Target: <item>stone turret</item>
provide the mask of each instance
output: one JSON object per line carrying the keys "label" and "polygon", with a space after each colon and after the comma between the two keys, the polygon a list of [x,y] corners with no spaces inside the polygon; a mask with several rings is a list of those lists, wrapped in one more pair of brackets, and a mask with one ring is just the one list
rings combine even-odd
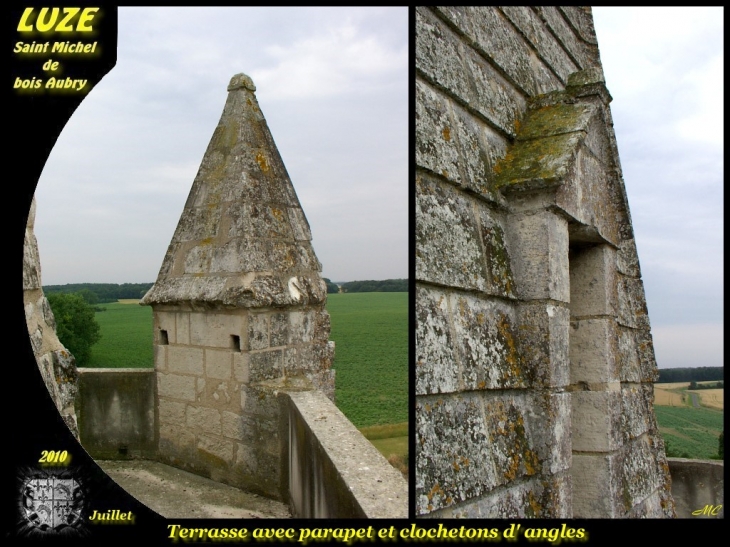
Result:
{"label": "stone turret", "polygon": [[326,286],[320,275],[321,267],[312,248],[310,228],[255,96],[255,87],[250,77],[240,73],[231,79],[224,111],[206,151],[154,286],[141,301],[153,307],[157,390],[156,425],[159,459],[270,497],[281,497],[283,444],[279,427],[279,390],[318,389],[334,400],[334,371],[330,370],[335,344],[328,341],[330,326],[326,305]]}

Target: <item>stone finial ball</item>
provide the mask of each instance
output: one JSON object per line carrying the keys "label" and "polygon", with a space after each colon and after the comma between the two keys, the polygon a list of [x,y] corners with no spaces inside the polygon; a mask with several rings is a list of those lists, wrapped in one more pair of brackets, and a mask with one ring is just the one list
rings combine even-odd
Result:
{"label": "stone finial ball", "polygon": [[257,90],[251,78],[247,75],[243,73],[239,73],[232,77],[228,86],[227,90],[230,91],[241,88],[244,88],[254,92]]}

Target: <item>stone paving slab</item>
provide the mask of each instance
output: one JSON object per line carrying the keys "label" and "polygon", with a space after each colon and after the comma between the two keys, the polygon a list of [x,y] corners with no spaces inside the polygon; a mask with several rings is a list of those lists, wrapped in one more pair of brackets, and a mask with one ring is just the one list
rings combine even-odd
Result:
{"label": "stone paving slab", "polygon": [[249,493],[167,465],[147,460],[133,460],[125,461],[97,460],[97,464],[118,484],[139,501],[165,518],[291,518],[289,508],[282,503]]}

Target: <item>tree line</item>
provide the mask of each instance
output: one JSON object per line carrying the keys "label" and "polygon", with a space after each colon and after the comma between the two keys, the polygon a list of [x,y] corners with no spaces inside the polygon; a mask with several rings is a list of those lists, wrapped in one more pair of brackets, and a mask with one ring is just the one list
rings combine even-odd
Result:
{"label": "tree line", "polygon": [[683,368],[659,369],[659,376],[658,383],[690,382],[715,381],[724,381],[724,367],[685,367]]}
{"label": "tree line", "polygon": [[143,297],[153,284],[154,283],[125,283],[121,284],[101,283],[88,283],[57,285],[49,285],[43,286],[43,291],[46,296],[56,293],[69,294],[75,293],[80,295],[90,304],[115,302],[119,299],[138,299]]}
{"label": "tree line", "polygon": [[375,280],[353,281],[341,284],[342,292],[354,293],[363,292],[409,292],[408,279],[390,279],[386,280]]}

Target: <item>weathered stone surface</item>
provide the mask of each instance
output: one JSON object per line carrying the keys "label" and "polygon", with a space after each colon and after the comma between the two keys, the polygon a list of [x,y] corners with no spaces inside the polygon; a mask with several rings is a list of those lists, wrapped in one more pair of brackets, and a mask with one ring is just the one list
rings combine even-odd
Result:
{"label": "weathered stone surface", "polygon": [[[256,307],[325,301],[314,283],[309,283],[306,278],[318,278],[321,267],[311,248],[309,229],[293,188],[251,88],[243,86],[229,86],[229,95],[220,120],[202,162],[156,283],[142,301],[146,304],[165,304],[175,302],[243,307]],[[278,280],[271,279],[271,271],[280,275]],[[291,279],[297,279],[295,290],[290,287]]]}
{"label": "weathered stone surface", "polygon": [[632,328],[645,329],[649,329],[649,321],[642,281],[640,279],[636,279],[623,276],[619,276],[617,287],[618,295],[618,322],[622,325]]}
{"label": "weathered stone surface", "polygon": [[638,367],[638,360],[636,356],[635,349],[625,337],[623,331],[618,332],[613,318],[596,318],[594,319],[571,320],[569,336],[570,350],[570,375],[571,383],[602,383],[615,382],[619,380],[619,371],[621,371],[621,380],[625,377],[624,372]]}
{"label": "weathered stone surface", "polygon": [[174,374],[169,374],[157,373],[157,389],[159,397],[167,397],[184,401],[195,401],[196,395],[196,379],[192,376],[185,376]]}
{"label": "weathered stone surface", "polygon": [[40,374],[52,400],[59,412],[64,422],[75,437],[79,438],[79,432],[75,407],[75,399],[77,395],[78,372],[76,368],[75,359],[61,343],[56,334],[56,322],[49,304],[42,291],[41,268],[34,228],[36,205],[33,198],[26,224],[23,252],[23,301],[25,317],[31,344]]}
{"label": "weathered stone surface", "polygon": [[531,386],[558,387],[570,384],[569,355],[568,341],[569,337],[569,312],[568,307],[538,302],[526,302],[518,306],[518,327],[520,351],[523,365],[527,377],[532,379]]}
{"label": "weathered stone surface", "polygon": [[206,349],[205,352],[205,376],[212,379],[218,379],[227,380],[231,378],[232,366],[232,355],[231,351]]}
{"label": "weathered stone surface", "polygon": [[573,29],[580,37],[584,41],[591,44],[597,44],[596,36],[590,7],[566,6],[562,6],[558,8],[566,18]]}
{"label": "weathered stone surface", "polygon": [[537,11],[572,57],[582,69],[598,64],[597,49],[589,47],[572,29],[556,6],[537,6],[533,8]]}
{"label": "weathered stone surface", "polygon": [[417,69],[425,74],[435,83],[445,88],[464,101],[468,101],[470,94],[468,78],[463,61],[463,50],[456,36],[438,18],[434,17],[430,11],[419,6],[416,10],[416,35]]}
{"label": "weathered stone surface", "polygon": [[588,316],[615,316],[617,300],[616,287],[616,254],[614,249],[608,245],[596,245],[598,246],[578,248],[570,251],[570,302],[571,318],[575,319]]}
{"label": "weathered stone surface", "polygon": [[[474,90],[472,95],[474,99],[469,103],[470,107],[481,114],[508,137],[512,138],[516,137],[517,131],[515,120],[519,119],[526,108],[527,102],[521,93],[510,83],[489,63],[473,50],[469,49],[465,56],[465,64],[469,71]],[[503,156],[507,142],[505,139],[500,147],[490,146],[492,161]]]}
{"label": "weathered stone surface", "polygon": [[221,431],[221,419],[219,410],[204,407],[186,406],[186,418],[185,425],[195,432],[208,432],[220,435]]}
{"label": "weathered stone surface", "polygon": [[521,251],[513,253],[512,268],[518,296],[524,299],[549,299],[570,303],[570,297],[568,251],[568,229],[566,220],[545,211],[534,214],[520,214],[511,216],[507,222],[508,237],[512,242],[512,247]]}
{"label": "weathered stone surface", "polygon": [[617,391],[576,391],[571,394],[572,408],[572,423],[573,427],[572,446],[573,451],[588,452],[611,452],[620,446],[621,438],[622,402],[621,393]]}
{"label": "weathered stone surface", "polygon": [[617,255],[617,267],[619,272],[630,277],[641,277],[638,256],[634,238],[621,241]]}
{"label": "weathered stone surface", "polygon": [[459,184],[461,180],[461,175],[458,167],[459,157],[458,147],[455,138],[451,136],[454,131],[448,101],[426,84],[417,80],[416,85],[417,100],[416,115],[416,164]]}
{"label": "weathered stone surface", "polygon": [[416,401],[416,514],[423,514],[476,497],[487,492],[502,482],[492,459],[487,428],[480,398],[468,395],[457,395],[446,397]]}
{"label": "weathered stone surface", "polygon": [[536,49],[538,53],[559,77],[565,84],[569,75],[578,69],[564,48],[548,30],[543,22],[529,7],[521,6],[502,6],[501,10],[529,41]]}
{"label": "weathered stone surface", "polygon": [[416,279],[459,287],[483,290],[487,288],[486,270],[478,226],[471,203],[468,199],[449,187],[426,177],[422,176],[416,179]]}
{"label": "weathered stone surface", "polygon": [[416,394],[448,393],[456,391],[459,387],[459,368],[456,361],[455,342],[452,332],[449,305],[449,299],[447,293],[425,286],[417,284],[416,289],[416,390]]}
{"label": "weathered stone surface", "polygon": [[182,346],[170,346],[168,350],[169,361],[168,368],[170,372],[203,376],[204,371],[203,350],[199,348],[194,348]]}
{"label": "weathered stone surface", "polygon": [[573,516],[577,518],[617,518],[622,517],[623,513],[620,509],[621,503],[616,486],[621,484],[621,464],[619,454],[573,454],[571,467],[573,490]]}
{"label": "weathered stone surface", "polygon": [[476,119],[465,110],[453,104],[454,134],[458,144],[463,175],[462,186],[469,190],[492,200],[498,200],[491,187],[490,181],[491,175],[491,164],[485,136],[484,123]]}
{"label": "weathered stone surface", "polygon": [[522,361],[517,333],[516,314],[513,308],[498,301],[475,298],[465,294],[454,294],[451,298],[451,307],[453,314],[454,336],[461,366],[461,375],[464,389],[470,390],[504,388],[523,388],[533,383],[534,379]]}
{"label": "weathered stone surface", "polygon": [[572,491],[569,473],[564,473],[553,476],[548,479],[540,478],[531,479],[525,482],[509,486],[498,492],[486,495],[481,498],[471,500],[457,506],[430,513],[427,518],[468,518],[491,519],[526,518],[570,518],[572,514]]}
{"label": "weathered stone surface", "polygon": [[487,275],[489,282],[488,293],[511,299],[515,297],[515,283],[512,272],[511,260],[504,229],[504,224],[485,204],[476,203],[481,236],[485,254]]}

